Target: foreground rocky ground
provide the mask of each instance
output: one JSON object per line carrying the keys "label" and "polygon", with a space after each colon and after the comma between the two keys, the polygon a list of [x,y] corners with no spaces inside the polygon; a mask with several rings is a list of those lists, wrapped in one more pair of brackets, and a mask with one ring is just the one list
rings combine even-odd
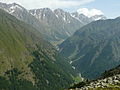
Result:
{"label": "foreground rocky ground", "polygon": [[102,79],[95,80],[90,82],[84,86],[80,88],[70,89],[71,90],[120,90],[120,74],[110,77]]}

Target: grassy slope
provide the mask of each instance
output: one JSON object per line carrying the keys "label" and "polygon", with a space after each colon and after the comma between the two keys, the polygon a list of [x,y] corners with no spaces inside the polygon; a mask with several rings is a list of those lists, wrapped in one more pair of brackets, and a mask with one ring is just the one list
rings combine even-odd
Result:
{"label": "grassy slope", "polygon": [[[68,63],[64,61],[64,58],[62,58],[58,55],[56,50],[47,42],[43,40],[40,36],[41,36],[35,29],[28,25],[24,23],[19,21],[14,17],[1,10],[0,11],[0,77],[0,89],[11,90],[15,89],[20,90],[27,89],[32,90],[36,89],[41,90],[48,90],[49,87],[49,90],[57,90],[68,87],[72,82],[73,84],[73,80],[72,76],[76,76],[75,72]],[[5,84],[9,84],[7,85],[5,87]]]}

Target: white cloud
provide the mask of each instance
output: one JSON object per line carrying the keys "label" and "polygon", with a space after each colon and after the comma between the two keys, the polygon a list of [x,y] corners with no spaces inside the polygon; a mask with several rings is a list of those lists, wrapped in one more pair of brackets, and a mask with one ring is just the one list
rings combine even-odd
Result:
{"label": "white cloud", "polygon": [[96,9],[92,9],[90,10],[86,8],[81,8],[76,11],[80,14],[84,14],[86,16],[91,17],[97,15],[103,15],[103,12],[100,10]]}
{"label": "white cloud", "polygon": [[35,8],[42,8],[46,7],[53,8],[64,8],[75,7],[89,3],[94,1],[96,0],[0,0],[0,1],[4,2],[11,3],[15,2],[23,6],[28,9]]}

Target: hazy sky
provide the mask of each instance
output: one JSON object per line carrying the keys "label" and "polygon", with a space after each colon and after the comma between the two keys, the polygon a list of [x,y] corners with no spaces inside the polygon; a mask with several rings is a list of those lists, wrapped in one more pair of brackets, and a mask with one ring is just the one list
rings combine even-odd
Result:
{"label": "hazy sky", "polygon": [[[78,10],[79,9],[85,13],[89,15],[95,14],[95,13],[99,14],[101,13],[108,17],[109,18],[114,18],[118,16],[120,16],[120,0],[0,0],[2,2],[11,3],[15,2],[23,6],[28,9],[41,8],[43,8],[48,7],[52,9],[59,8],[63,9],[67,11],[73,12]],[[81,8],[83,9],[80,9]]]}

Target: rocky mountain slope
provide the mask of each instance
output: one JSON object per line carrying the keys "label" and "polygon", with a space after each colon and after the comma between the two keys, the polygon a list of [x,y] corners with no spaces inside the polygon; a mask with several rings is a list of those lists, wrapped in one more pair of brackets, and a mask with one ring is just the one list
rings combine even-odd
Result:
{"label": "rocky mountain slope", "polygon": [[76,19],[71,16],[70,13],[64,11],[60,9],[57,9],[53,11],[51,9],[47,8],[42,8],[44,9],[38,9],[30,10],[29,12],[34,16],[40,21],[42,21],[46,23],[51,29],[51,30],[46,32],[46,33],[51,35],[56,41],[63,40],[69,37],[70,36],[78,29],[82,26],[84,25],[84,24],[80,22]]}
{"label": "rocky mountain slope", "polygon": [[40,9],[35,9],[28,11],[39,20],[44,22],[48,24],[52,29],[52,30],[47,33],[51,33],[51,34],[56,40],[60,40],[60,39],[64,40],[70,36],[74,34],[73,33],[81,27],[93,21],[99,20],[100,19],[104,19],[102,20],[106,19],[106,17],[102,15],[97,15],[89,18],[86,16],[82,14],[78,14],[76,11],[76,13],[72,13],[66,12],[61,9],[58,9],[52,10],[48,8],[44,8]]}
{"label": "rocky mountain slope", "polygon": [[15,3],[12,4],[0,3],[0,8],[3,9],[20,20],[21,20],[33,26],[34,27],[42,34],[43,38],[44,38],[49,41],[53,44],[55,44],[55,45],[60,43],[64,40],[70,36],[77,30],[84,25],[89,23],[95,20],[97,20],[101,18],[97,17],[98,19],[94,18],[96,19],[90,19],[87,17],[79,14],[78,17],[75,16],[68,12],[66,12],[60,9],[52,10],[48,8],[39,9],[27,10],[23,7]]}
{"label": "rocky mountain slope", "polygon": [[29,25],[24,23],[25,22],[20,21],[13,16],[10,15],[6,12],[2,10],[0,10],[0,90],[49,90],[60,90],[67,87],[74,82],[74,77],[78,76],[77,75],[75,70],[66,62],[65,58],[60,56],[54,47],[49,43],[42,39],[41,35],[39,32]]}
{"label": "rocky mountain slope", "polygon": [[105,71],[101,76],[101,77],[95,80],[84,83],[83,87],[82,84],[83,83],[79,83],[78,85],[71,87],[71,90],[119,90],[120,88],[120,66],[117,67],[108,71]]}
{"label": "rocky mountain slope", "polygon": [[30,24],[32,26],[41,33],[43,38],[47,39],[48,37],[47,35],[46,37],[45,31],[46,33],[49,29],[49,28],[46,24],[41,21],[37,20],[36,17],[35,17],[28,12],[28,10],[18,4],[14,3],[10,4],[2,3],[0,3],[0,8],[4,10],[10,14],[14,16],[18,19],[25,22],[26,23]]}
{"label": "rocky mountain slope", "polygon": [[100,21],[93,22],[83,27],[76,32],[75,32],[73,36],[69,38],[60,45],[60,53],[66,57],[69,57],[70,61],[69,61],[75,68],[81,72],[82,76],[89,79],[93,79],[99,77],[100,74],[106,70],[108,70],[120,64],[120,45],[119,47],[120,41],[120,18],[115,18],[117,19],[102,20],[98,20]]}

